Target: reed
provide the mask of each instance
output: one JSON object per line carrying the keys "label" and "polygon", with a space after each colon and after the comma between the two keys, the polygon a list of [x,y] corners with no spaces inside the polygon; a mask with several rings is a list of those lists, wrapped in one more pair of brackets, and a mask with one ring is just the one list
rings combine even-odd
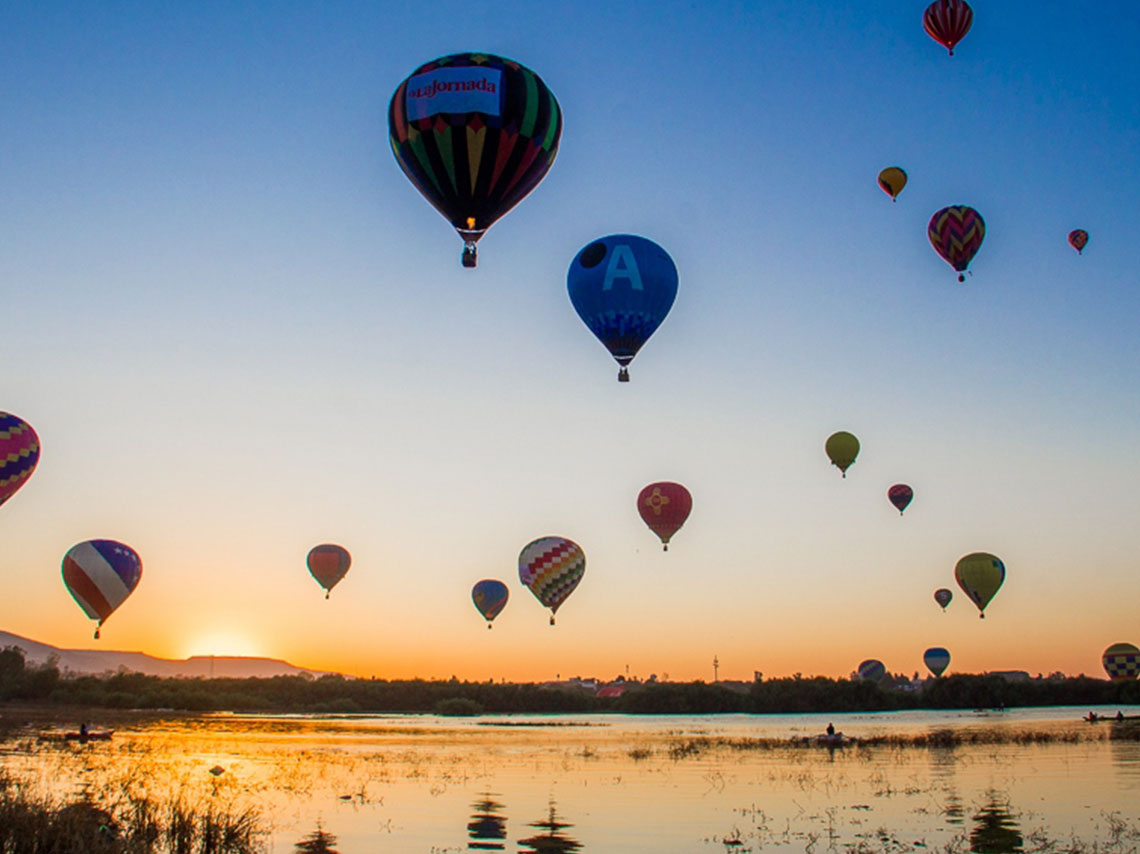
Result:
{"label": "reed", "polygon": [[77,799],[60,799],[37,791],[0,770],[0,854],[182,854],[259,854],[265,850],[265,832],[260,815],[251,808],[229,809],[210,802],[198,804],[179,798],[164,802],[145,795],[130,794],[117,799],[98,799],[88,796]]}

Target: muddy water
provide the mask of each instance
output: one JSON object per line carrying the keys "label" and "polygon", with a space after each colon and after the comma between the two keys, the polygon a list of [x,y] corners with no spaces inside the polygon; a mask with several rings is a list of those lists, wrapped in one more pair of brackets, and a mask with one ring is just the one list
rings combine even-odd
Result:
{"label": "muddy water", "polygon": [[[132,723],[105,744],[50,746],[27,739],[1,758],[6,769],[48,789],[101,794],[130,791],[258,807],[265,820],[267,847],[276,852],[335,850],[347,854],[381,851],[641,852],[760,851],[1012,851],[1071,850],[1075,844],[1123,852],[1140,849],[1140,741],[1112,738],[1115,724],[1085,724],[1083,708],[994,712],[869,714],[833,716],[835,729],[860,738],[887,737],[887,743],[829,748],[791,744],[791,739],[821,733],[829,719],[820,715],[683,717],[529,716],[458,719],[418,716],[339,718],[217,716]],[[945,729],[972,742],[954,747],[912,746],[911,736]],[[1020,733],[1034,733],[1035,744],[1009,740]]]}

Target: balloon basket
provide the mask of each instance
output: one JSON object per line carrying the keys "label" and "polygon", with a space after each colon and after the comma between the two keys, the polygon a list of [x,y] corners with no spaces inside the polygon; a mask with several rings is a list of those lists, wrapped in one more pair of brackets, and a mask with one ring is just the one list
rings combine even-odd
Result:
{"label": "balloon basket", "polygon": [[555,620],[554,616],[551,616],[549,623],[552,626],[556,625],[555,624]]}
{"label": "balloon basket", "polygon": [[326,591],[325,599],[328,600],[330,597],[330,591]]}
{"label": "balloon basket", "polygon": [[624,365],[619,369],[618,380],[620,382],[629,382],[630,378],[629,375],[628,370]]}
{"label": "balloon basket", "polygon": [[668,544],[663,544],[663,551],[668,551]]}
{"label": "balloon basket", "polygon": [[474,244],[469,243],[465,245],[461,258],[463,268],[475,268],[477,265],[477,251]]}

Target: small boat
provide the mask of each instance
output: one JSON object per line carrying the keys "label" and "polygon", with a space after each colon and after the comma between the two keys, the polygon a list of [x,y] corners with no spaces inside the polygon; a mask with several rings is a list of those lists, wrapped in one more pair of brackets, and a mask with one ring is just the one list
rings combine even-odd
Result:
{"label": "small boat", "polygon": [[829,733],[825,733],[812,736],[805,736],[797,738],[793,738],[793,742],[809,746],[821,746],[830,748],[850,746],[857,743],[858,739],[850,736],[846,736],[841,732]]}
{"label": "small boat", "polygon": [[115,730],[89,730],[85,732],[75,731],[54,731],[40,732],[37,738],[41,741],[55,742],[76,741],[83,743],[90,741],[110,741]]}

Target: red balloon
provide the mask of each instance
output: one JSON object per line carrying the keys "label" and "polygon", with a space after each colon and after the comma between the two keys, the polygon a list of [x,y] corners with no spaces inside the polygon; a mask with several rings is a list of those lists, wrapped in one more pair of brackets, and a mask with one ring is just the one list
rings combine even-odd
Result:
{"label": "red balloon", "polygon": [[1072,247],[1077,250],[1079,254],[1083,254],[1083,248],[1087,245],[1089,237],[1088,233],[1082,229],[1075,229],[1069,233],[1068,240]]}
{"label": "red balloon", "polygon": [[639,494],[637,501],[638,510],[642,518],[651,530],[659,536],[666,551],[671,537],[680,529],[691,512],[692,504],[691,494],[683,485],[672,482],[657,482],[644,487]]}
{"label": "red balloon", "polygon": [[895,484],[888,489],[888,498],[892,505],[902,514],[913,498],[913,490],[909,485],[903,484]]}
{"label": "red balloon", "polygon": [[967,34],[972,24],[973,14],[971,7],[965,0],[935,0],[925,11],[923,19],[924,28],[929,36],[947,48],[951,57],[955,46]]}

